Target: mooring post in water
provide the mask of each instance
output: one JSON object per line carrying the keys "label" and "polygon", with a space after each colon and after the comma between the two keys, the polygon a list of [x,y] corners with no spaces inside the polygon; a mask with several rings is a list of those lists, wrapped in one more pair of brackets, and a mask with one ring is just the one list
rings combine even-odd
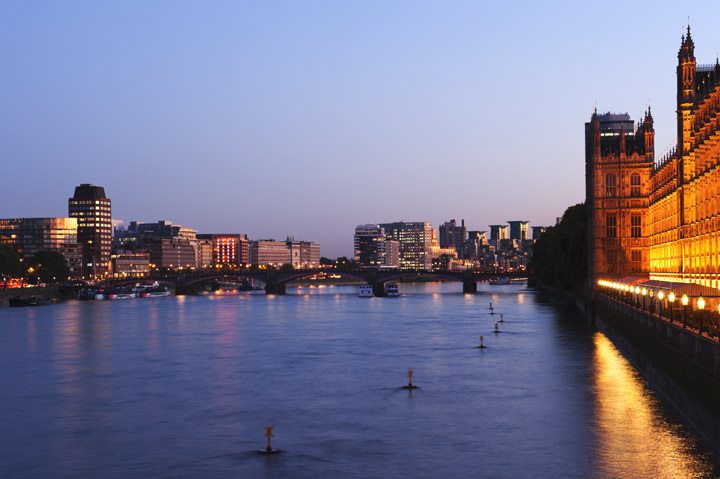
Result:
{"label": "mooring post in water", "polygon": [[480,343],[479,348],[485,348],[484,341],[484,336],[480,336],[479,339],[480,337]]}
{"label": "mooring post in water", "polygon": [[403,388],[412,390],[413,389],[417,389],[418,387],[413,385],[412,383],[412,379],[414,374],[414,371],[413,370],[409,370],[407,371],[408,381],[408,385],[403,387]]}
{"label": "mooring post in water", "polygon": [[503,323],[504,321],[503,317],[503,313],[500,313],[500,320],[499,322]]}
{"label": "mooring post in water", "polygon": [[272,432],[275,426],[266,426],[265,429],[265,435],[263,436],[267,438],[267,444],[266,449],[257,451],[263,454],[273,454],[281,451],[278,449],[273,449],[271,445],[271,438],[275,436]]}
{"label": "mooring post in water", "polygon": [[494,333],[498,333],[500,332],[498,328],[498,322],[495,322],[494,325],[495,328]]}

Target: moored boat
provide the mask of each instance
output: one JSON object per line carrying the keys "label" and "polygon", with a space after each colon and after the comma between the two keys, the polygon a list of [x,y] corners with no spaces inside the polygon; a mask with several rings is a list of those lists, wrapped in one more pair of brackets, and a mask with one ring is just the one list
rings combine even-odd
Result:
{"label": "moored boat", "polygon": [[385,286],[385,292],[386,296],[391,297],[395,297],[399,296],[398,284],[394,283],[386,283]]}
{"label": "moored boat", "polygon": [[361,297],[372,297],[374,296],[373,287],[370,285],[361,285],[359,288],[358,292],[358,296]]}

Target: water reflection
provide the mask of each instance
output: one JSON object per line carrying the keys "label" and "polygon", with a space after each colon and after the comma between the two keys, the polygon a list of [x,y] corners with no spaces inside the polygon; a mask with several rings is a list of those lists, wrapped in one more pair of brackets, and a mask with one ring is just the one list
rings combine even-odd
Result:
{"label": "water reflection", "polygon": [[631,478],[644,477],[676,479],[687,478],[712,477],[711,466],[694,448],[686,430],[666,414],[658,413],[659,401],[645,381],[603,334],[594,334],[593,375],[595,410],[595,430],[598,442],[594,469],[597,477]]}

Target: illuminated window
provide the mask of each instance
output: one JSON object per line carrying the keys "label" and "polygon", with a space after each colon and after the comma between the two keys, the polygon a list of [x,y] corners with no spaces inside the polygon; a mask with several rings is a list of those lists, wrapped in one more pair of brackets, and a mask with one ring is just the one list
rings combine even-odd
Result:
{"label": "illuminated window", "polygon": [[606,197],[613,197],[617,196],[617,180],[616,176],[612,173],[608,173],[605,179]]}
{"label": "illuminated window", "polygon": [[634,237],[641,237],[641,216],[638,214],[634,214],[632,215],[631,216],[631,236]]}
{"label": "illuminated window", "polygon": [[617,216],[614,214],[607,214],[606,217],[606,237],[613,238],[617,237]]}
{"label": "illuminated window", "polygon": [[641,195],[641,191],[640,174],[636,172],[634,172],[631,176],[631,196],[636,197],[642,196]]}

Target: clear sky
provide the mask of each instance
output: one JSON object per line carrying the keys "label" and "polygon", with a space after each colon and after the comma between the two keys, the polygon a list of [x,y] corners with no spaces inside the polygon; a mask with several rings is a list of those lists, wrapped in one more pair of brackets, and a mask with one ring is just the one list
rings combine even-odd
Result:
{"label": "clear sky", "polygon": [[636,1],[335,1],[16,1],[0,2],[0,154],[2,158],[0,217],[67,216],[67,199],[79,183],[101,184],[112,201],[113,217],[127,222],[167,220],[205,232],[247,233],[249,237],[320,241],[322,256],[352,255],[352,234],[357,224],[397,221],[431,221],[435,227],[452,218],[464,218],[468,229],[486,230],[488,225],[522,218],[534,225],[551,225],[566,207],[584,200],[584,125],[596,103],[599,111],[627,112],[637,120],[650,102],[656,124],[656,151],[661,152],[675,141],[675,70],[682,26],[690,19],[698,63],[713,63],[720,48],[720,2]]}

